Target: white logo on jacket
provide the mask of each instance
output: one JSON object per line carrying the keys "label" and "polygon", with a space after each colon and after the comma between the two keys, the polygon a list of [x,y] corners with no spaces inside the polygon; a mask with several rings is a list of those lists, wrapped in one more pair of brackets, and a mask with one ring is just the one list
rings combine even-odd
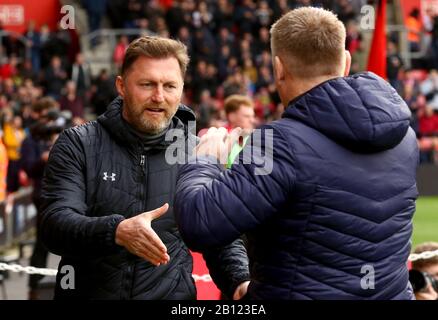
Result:
{"label": "white logo on jacket", "polygon": [[109,177],[112,180],[110,181],[115,181],[116,174],[115,173],[111,173],[111,176],[109,176],[107,172],[105,172],[104,171],[103,180],[107,181]]}

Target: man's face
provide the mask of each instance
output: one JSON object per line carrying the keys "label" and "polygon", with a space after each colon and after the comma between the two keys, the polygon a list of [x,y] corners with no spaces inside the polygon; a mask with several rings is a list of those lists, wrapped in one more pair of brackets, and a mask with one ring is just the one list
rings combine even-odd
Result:
{"label": "man's face", "polygon": [[432,277],[438,281],[438,264],[430,264],[432,265],[428,265],[424,267],[423,267],[421,271],[423,271],[429,273]]}
{"label": "man's face", "polygon": [[183,80],[177,59],[173,57],[157,59],[140,56],[125,73],[123,77],[117,77],[116,84],[118,92],[122,97],[124,101],[122,114],[125,120],[133,126],[138,131],[149,134],[156,134],[167,128],[176,112],[181,99],[183,88]]}
{"label": "man's face", "polygon": [[241,105],[237,111],[229,114],[229,121],[231,125],[233,128],[238,127],[250,131],[254,129],[255,119],[254,109],[251,107],[243,105]]}

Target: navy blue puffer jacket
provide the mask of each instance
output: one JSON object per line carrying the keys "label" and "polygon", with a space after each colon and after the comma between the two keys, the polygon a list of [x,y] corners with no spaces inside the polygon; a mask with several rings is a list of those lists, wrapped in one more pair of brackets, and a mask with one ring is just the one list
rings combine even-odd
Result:
{"label": "navy blue puffer jacket", "polygon": [[[410,250],[413,217],[417,195],[416,174],[418,151],[414,132],[409,127],[410,111],[398,94],[382,79],[371,73],[361,73],[353,76],[333,79],[319,85],[293,100],[284,113],[282,119],[263,126],[261,139],[252,138],[252,142],[245,147],[236,165],[226,172],[209,157],[199,157],[197,163],[187,164],[180,171],[175,205],[177,222],[185,242],[195,250],[227,243],[244,233],[248,236],[251,276],[248,297],[254,299],[412,299],[413,295],[408,280],[407,260]],[[274,161],[268,161],[271,154]]]}

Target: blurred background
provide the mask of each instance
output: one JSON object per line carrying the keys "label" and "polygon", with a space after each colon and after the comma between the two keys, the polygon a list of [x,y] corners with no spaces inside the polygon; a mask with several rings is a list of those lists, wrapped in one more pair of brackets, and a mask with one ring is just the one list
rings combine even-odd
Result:
{"label": "blurred background", "polygon": [[[346,26],[347,33],[346,46],[353,58],[351,73],[371,70],[384,77],[405,100],[412,112],[411,125],[417,135],[421,161],[418,171],[418,183],[420,195],[414,220],[413,246],[428,241],[438,241],[438,0],[217,0],[73,0],[0,0],[0,187],[0,262],[28,264],[34,245],[37,193],[40,185],[46,154],[58,133],[65,128],[96,119],[116,96],[114,80],[119,71],[128,44],[138,36],[152,34],[178,39],[188,46],[191,63],[186,76],[183,103],[191,107],[197,114],[197,131],[212,126],[227,126],[227,119],[224,107],[224,99],[233,94],[242,94],[251,98],[254,106],[254,127],[278,119],[284,110],[275,91],[273,80],[269,28],[283,13],[301,6],[317,6],[332,10]],[[26,276],[0,270],[0,298],[27,299]],[[56,267],[57,257],[49,255],[49,266]]]}

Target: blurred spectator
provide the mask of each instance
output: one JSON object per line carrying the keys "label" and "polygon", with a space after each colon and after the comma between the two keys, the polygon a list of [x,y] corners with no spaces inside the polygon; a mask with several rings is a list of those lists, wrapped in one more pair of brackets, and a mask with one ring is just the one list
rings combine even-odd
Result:
{"label": "blurred spectator", "polygon": [[420,157],[421,162],[430,162],[438,164],[438,114],[433,111],[428,105],[418,111],[419,131],[420,141],[419,139]]}
{"label": "blurred spectator", "polygon": [[21,117],[17,114],[14,115],[12,111],[5,115],[3,127],[3,139],[4,145],[6,149],[9,162],[7,176],[7,189],[9,193],[14,192],[18,190],[20,186],[19,177],[19,172],[21,168],[21,164],[20,160],[21,156],[20,151],[22,143],[25,137],[25,133],[22,126],[22,121]]}
{"label": "blurred spectator", "polygon": [[60,57],[54,55],[51,60],[50,66],[46,69],[45,74],[46,90],[47,88],[46,94],[52,97],[56,100],[60,98],[62,88],[67,80],[67,73],[63,67]]}
{"label": "blurred spectator", "polygon": [[8,58],[7,62],[0,66],[0,78],[7,79],[14,77],[17,73],[17,59],[15,55],[10,55],[9,60]]}
{"label": "blurred spectator", "polygon": [[240,34],[242,34],[246,32],[252,33],[254,29],[254,25],[256,21],[255,12],[256,7],[255,6],[254,2],[251,0],[243,0],[242,3],[235,11],[234,21],[237,22],[238,20]]}
{"label": "blurred spectator", "polygon": [[349,0],[336,0],[335,3],[334,7],[334,11],[338,16],[339,19],[346,25],[350,20],[354,20],[356,17],[356,13],[354,12],[354,8],[352,4]]}
{"label": "blurred spectator", "polygon": [[[103,16],[106,11],[107,0],[83,0],[83,5],[87,11],[89,31],[90,33],[95,31],[100,28],[101,22]],[[93,48],[98,42],[98,38],[93,38],[91,44]]]}
{"label": "blurred spectator", "polygon": [[24,35],[27,39],[27,45],[29,49],[30,47],[30,59],[32,67],[33,73],[38,74],[40,70],[41,62],[41,56],[40,52],[41,48],[41,42],[40,33],[36,31],[35,24],[35,23],[32,19],[28,24],[27,30],[25,31]]}
{"label": "blurred spectator", "polygon": [[257,70],[254,66],[253,62],[251,58],[246,58],[244,61],[243,71],[244,75],[248,77],[252,83],[256,83],[258,79],[258,75]]}
{"label": "blurred spectator", "polygon": [[206,128],[210,125],[211,121],[215,114],[216,108],[215,103],[210,94],[209,90],[203,90],[200,96],[200,102],[197,108],[196,107],[197,121],[197,130],[201,129]]}
{"label": "blurred spectator", "polygon": [[221,27],[218,32],[217,39],[218,48],[223,48],[221,47],[227,46],[228,48],[233,50],[233,55],[237,54],[234,50],[235,37],[233,33],[230,32],[230,30],[224,27]]}
{"label": "blurred spectator", "polygon": [[223,85],[224,93],[224,98],[234,94],[245,94],[246,90],[244,81],[244,77],[238,72],[234,73],[231,73],[227,78]]}
{"label": "blurred spectator", "polygon": [[431,70],[426,80],[422,81],[420,85],[420,89],[421,93],[425,95],[428,102],[428,103],[432,109],[437,110],[438,110],[438,71],[436,70]]}
{"label": "blurred spectator", "polygon": [[262,122],[267,122],[271,114],[273,114],[275,110],[275,105],[271,98],[271,97],[267,88],[268,87],[261,87],[257,94],[255,95],[254,100],[255,108],[255,112],[258,118]]}
{"label": "blurred spectator", "polygon": [[415,52],[421,51],[420,50],[420,43],[421,37],[420,39],[421,34],[422,26],[421,27],[420,13],[418,8],[413,8],[409,14],[407,18],[405,23],[408,30],[408,35],[407,35],[409,43],[410,49],[410,51]]}
{"label": "blurred spectator", "polygon": [[201,28],[202,26],[206,26],[212,28],[210,29],[214,29],[212,25],[213,21],[213,16],[211,12],[209,10],[206,2],[201,0],[198,4],[198,9],[193,12],[192,19],[194,28]]}
{"label": "blurred spectator", "polygon": [[84,106],[83,97],[78,95],[76,89],[77,91],[76,84],[71,80],[66,83],[65,92],[62,96],[59,101],[60,107],[61,110],[65,110],[70,112],[73,118],[84,118]]}
{"label": "blurred spectator", "polygon": [[37,73],[35,73],[32,63],[30,59],[26,59],[19,65],[18,69],[18,73],[21,77],[23,79],[29,79],[33,81],[36,81],[37,79]]}
{"label": "blurred spectator", "polygon": [[123,60],[125,55],[125,53],[129,43],[129,40],[127,36],[123,35],[124,36],[121,36],[114,50],[113,59],[117,72],[121,69]]}
{"label": "blurred spectator", "polygon": [[[437,286],[438,282],[438,256],[433,257],[428,259],[420,259],[412,262],[412,269],[423,273],[422,280],[423,280],[421,284],[418,282],[423,288],[420,290],[415,292],[416,300],[437,300],[438,298]],[[414,254],[419,254],[423,252],[430,251],[434,251],[438,250],[438,242],[426,242],[416,246],[414,250]],[[410,278],[411,282],[413,282],[411,276]]]}
{"label": "blurred spectator", "polygon": [[138,19],[142,18],[145,11],[145,2],[140,0],[127,0],[125,3],[124,12],[123,16],[124,20],[123,27],[126,28],[136,28],[136,24]]}
{"label": "blurred spectator", "polygon": [[257,6],[256,12],[255,13],[257,28],[260,28],[259,29],[263,27],[268,28],[270,27],[273,21],[272,19],[273,13],[274,12],[270,9],[268,1],[262,0],[263,1],[258,1]]}
{"label": "blurred spectator", "polygon": [[84,61],[83,53],[78,53],[76,56],[75,62],[72,66],[71,76],[71,80],[75,83],[78,95],[83,96],[88,88],[90,88],[91,82],[91,69],[89,64]]}
{"label": "blurred spectator", "polygon": [[0,201],[4,201],[6,199],[7,183],[8,158],[6,150],[2,140],[3,133],[1,129],[0,130]]}
{"label": "blurred spectator", "polygon": [[414,90],[414,85],[408,82],[404,84],[403,90],[403,98],[407,104],[410,109],[411,113],[411,126],[418,138],[420,135],[418,117],[418,111],[425,106],[426,101],[424,95],[418,95]]}
{"label": "blurred spectator", "polygon": [[352,55],[356,54],[356,50],[360,49],[362,39],[361,34],[360,34],[358,25],[354,20],[350,20],[347,24],[346,29],[347,34],[346,35],[346,48],[350,53]]}
{"label": "blurred spectator", "polygon": [[401,92],[402,86],[399,75],[400,71],[403,67],[403,62],[397,50],[396,44],[391,41],[387,41],[387,75],[389,83],[399,92]]}
{"label": "blurred spectator", "polygon": [[226,128],[230,131],[235,128],[239,127],[243,129],[249,133],[254,129],[256,123],[254,109],[254,105],[252,101],[249,97],[241,95],[230,95],[224,102],[224,108],[227,120],[227,124]]}
{"label": "blurred spectator", "polygon": [[50,61],[52,54],[49,41],[51,38],[51,33],[49,28],[47,24],[43,24],[40,28],[40,57],[41,67],[46,67],[50,62]]}
{"label": "blurred spectator", "polygon": [[187,27],[188,26],[184,26],[184,15],[181,2],[179,1],[173,1],[171,6],[167,11],[165,14],[165,18],[168,26],[169,26],[169,30],[171,37],[175,37],[182,27]]}
{"label": "blurred spectator", "polygon": [[257,56],[261,54],[265,51],[270,52],[270,40],[269,29],[265,27],[261,27],[258,33],[258,35],[259,35],[256,41],[254,50],[254,54]]}
{"label": "blurred spectator", "polygon": [[123,28],[123,22],[124,18],[123,16],[124,12],[123,8],[125,3],[125,0],[109,0],[108,3],[107,8],[108,16],[110,20],[112,28],[118,29]]}
{"label": "blurred spectator", "polygon": [[422,137],[427,136],[427,137],[438,136],[438,114],[435,112],[433,110],[428,104],[426,107],[419,111],[419,128],[420,134]]}
{"label": "blurred spectator", "polygon": [[185,44],[187,48],[189,56],[192,56],[194,52],[193,53],[192,36],[187,26],[183,26],[179,29],[178,34],[178,40]]}
{"label": "blurred spectator", "polygon": [[270,84],[274,83],[274,80],[271,71],[268,67],[264,66],[261,66],[259,70],[259,75],[258,80],[256,84],[256,88],[258,92],[259,91],[263,88],[265,88],[269,86]]}
{"label": "blurred spectator", "polygon": [[218,0],[217,3],[217,7],[214,14],[215,24],[217,28],[225,28],[229,30],[233,30],[234,22],[234,4],[226,0]]}
{"label": "blurred spectator", "polygon": [[[41,193],[41,185],[45,166],[47,162],[50,150],[58,135],[62,128],[56,124],[55,120],[58,118],[56,114],[57,105],[56,101],[51,98],[42,98],[33,104],[31,115],[35,122],[30,129],[30,133],[24,140],[22,146],[22,166],[28,176],[32,179],[33,187],[32,199],[34,204],[37,209],[37,226],[39,225],[40,217]],[[37,237],[32,256],[30,261],[30,265],[36,267],[45,267],[47,258],[48,251],[41,242],[40,235],[37,227]],[[29,275],[29,299],[37,299],[37,292],[38,284],[42,277],[41,275]]]}
{"label": "blurred spectator", "polygon": [[109,104],[117,95],[115,90],[114,79],[110,77],[109,73],[106,69],[102,69],[100,73],[93,86],[91,92],[91,101],[94,107],[96,115],[100,115],[106,111],[106,108]]}
{"label": "blurred spectator", "polygon": [[195,103],[199,103],[201,94],[206,89],[212,92],[211,87],[210,89],[209,84],[207,70],[207,65],[206,61],[202,60],[200,60],[196,65],[196,76],[194,77],[192,81],[193,95],[193,99]]}

